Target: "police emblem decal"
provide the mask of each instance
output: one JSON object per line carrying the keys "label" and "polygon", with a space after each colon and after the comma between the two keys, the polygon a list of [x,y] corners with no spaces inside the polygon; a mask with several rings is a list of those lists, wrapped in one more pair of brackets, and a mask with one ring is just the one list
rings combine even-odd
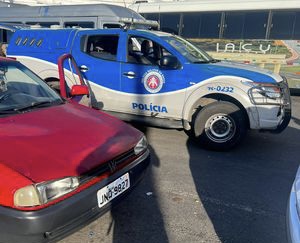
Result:
{"label": "police emblem decal", "polygon": [[142,79],[142,81],[146,90],[151,93],[155,93],[159,92],[162,88],[163,87],[163,83],[165,82],[163,74],[160,71],[156,70],[148,70],[144,75]]}

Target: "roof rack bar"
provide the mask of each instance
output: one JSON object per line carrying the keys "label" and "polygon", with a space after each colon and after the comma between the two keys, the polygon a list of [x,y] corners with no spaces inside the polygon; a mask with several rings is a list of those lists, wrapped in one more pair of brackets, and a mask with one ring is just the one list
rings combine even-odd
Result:
{"label": "roof rack bar", "polygon": [[159,23],[157,21],[149,20],[140,20],[132,18],[120,18],[119,22],[124,23],[126,28],[130,27],[129,28],[135,25],[143,25],[156,28],[159,28]]}

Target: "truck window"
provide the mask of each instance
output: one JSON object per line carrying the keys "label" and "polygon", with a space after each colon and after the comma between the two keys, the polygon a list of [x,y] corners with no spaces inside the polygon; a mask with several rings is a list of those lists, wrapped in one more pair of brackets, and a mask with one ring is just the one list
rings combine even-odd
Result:
{"label": "truck window", "polygon": [[107,24],[103,24],[103,29],[118,28],[122,27],[121,26],[121,24],[109,23]]}
{"label": "truck window", "polygon": [[108,60],[112,60],[112,61],[116,60],[118,44],[119,36],[115,35],[94,35],[88,37],[87,43],[85,48],[83,48],[84,52],[88,53],[87,54],[97,58]]}
{"label": "truck window", "polygon": [[43,27],[47,27],[48,28],[52,26],[53,25],[58,25],[61,23],[57,22],[26,22],[26,24],[31,25],[35,25]]}
{"label": "truck window", "polygon": [[7,44],[5,43],[1,43],[0,41],[0,56],[4,56],[5,57],[6,56]]}
{"label": "truck window", "polygon": [[64,25],[65,28],[93,28],[95,27],[94,22],[65,22]]}
{"label": "truck window", "polygon": [[161,57],[171,55],[171,53],[169,52],[164,48],[160,45],[153,41],[149,39],[144,38],[140,37],[132,36],[128,39],[127,56],[127,62],[148,65],[158,65],[159,61]]}
{"label": "truck window", "polygon": [[13,32],[8,30],[2,29],[0,29],[0,42],[10,43],[8,42],[10,41],[12,34],[13,36]]}
{"label": "truck window", "polygon": [[172,35],[174,36],[167,36],[162,38],[167,42],[179,52],[188,60],[191,62],[196,63],[201,63],[208,62],[213,60],[213,58],[211,57],[203,50],[184,39],[178,36]]}

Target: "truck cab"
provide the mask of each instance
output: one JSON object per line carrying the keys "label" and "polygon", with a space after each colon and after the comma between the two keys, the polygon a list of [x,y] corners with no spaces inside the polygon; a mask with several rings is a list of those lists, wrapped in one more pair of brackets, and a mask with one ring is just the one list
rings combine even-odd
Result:
{"label": "truck cab", "polygon": [[16,58],[32,69],[48,82],[56,79],[57,58],[66,52],[73,55],[91,90],[93,106],[108,112],[124,120],[141,122],[155,126],[182,129],[200,144],[210,149],[225,150],[233,147],[239,143],[249,129],[269,130],[275,132],[280,132],[285,129],[289,122],[291,113],[290,97],[286,79],[280,75],[249,65],[230,62],[221,62],[212,58],[205,52],[179,36],[157,31],[133,29],[63,29],[58,30],[42,29],[38,30],[20,30],[16,31],[8,48],[8,55]]}

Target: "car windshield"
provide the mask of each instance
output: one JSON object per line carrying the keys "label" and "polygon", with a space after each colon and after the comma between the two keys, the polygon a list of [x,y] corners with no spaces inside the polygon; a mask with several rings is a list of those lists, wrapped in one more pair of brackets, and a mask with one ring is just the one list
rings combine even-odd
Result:
{"label": "car windshield", "polygon": [[167,36],[163,37],[165,40],[167,42],[179,52],[189,61],[193,63],[207,63],[212,62],[215,60],[210,56],[203,50],[202,50],[186,40],[177,36],[173,35],[171,36]]}
{"label": "car windshield", "polygon": [[36,75],[24,66],[18,62],[6,61],[0,61],[0,115],[20,113],[38,108],[61,104],[63,101],[57,93],[53,90],[42,80]]}

